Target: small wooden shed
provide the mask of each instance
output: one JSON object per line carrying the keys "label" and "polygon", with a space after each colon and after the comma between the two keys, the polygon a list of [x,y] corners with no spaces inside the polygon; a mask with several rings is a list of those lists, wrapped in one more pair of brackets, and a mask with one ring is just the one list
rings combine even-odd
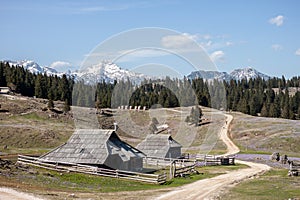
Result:
{"label": "small wooden shed", "polygon": [[167,158],[177,158],[181,157],[181,150],[182,146],[176,141],[172,138],[170,134],[149,134],[140,144],[135,147],[144,153],[148,156],[152,157]]}
{"label": "small wooden shed", "polygon": [[39,158],[40,161],[50,163],[73,163],[77,164],[90,165],[99,167],[103,167],[113,169],[117,169],[129,171],[142,171],[143,167],[143,157],[146,156],[142,152],[128,144],[122,141],[118,136],[114,130],[90,129],[81,129],[75,131],[68,141],[64,144],[51,151],[44,155]]}

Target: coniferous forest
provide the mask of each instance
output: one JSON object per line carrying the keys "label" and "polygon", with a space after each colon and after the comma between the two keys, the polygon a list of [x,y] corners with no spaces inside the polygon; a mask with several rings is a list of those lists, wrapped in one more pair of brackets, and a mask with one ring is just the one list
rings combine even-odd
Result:
{"label": "coniferous forest", "polygon": [[112,83],[101,82],[94,85],[85,84],[83,80],[79,81],[75,81],[73,77],[68,77],[64,74],[62,77],[54,76],[48,76],[45,74],[34,74],[21,67],[10,66],[6,63],[0,62],[0,87],[7,86],[14,92],[25,96],[43,98],[55,101],[56,100],[65,101],[67,105],[72,105],[102,108],[118,107],[122,105],[141,106],[145,106],[149,108],[158,104],[164,107],[191,106],[197,104],[204,106],[231,111],[236,111],[255,116],[259,115],[265,117],[270,117],[292,119],[300,119],[300,88],[300,77],[294,77],[287,81],[284,77],[265,80],[260,77],[248,80],[244,79],[239,81],[233,80],[228,82],[215,80],[209,82],[200,78],[192,80],[186,78],[180,79],[172,79],[168,77],[163,80],[145,80],[138,85],[133,84],[130,80],[115,81]]}
{"label": "coniferous forest", "polygon": [[55,101],[58,100],[65,101],[67,105],[71,105],[72,101],[72,89],[74,84],[74,80],[72,78],[68,78],[65,74],[61,77],[55,76],[48,76],[45,74],[34,74],[27,70],[22,67],[11,66],[7,63],[0,62],[0,87],[7,86],[14,92],[25,96],[41,98],[47,99]]}

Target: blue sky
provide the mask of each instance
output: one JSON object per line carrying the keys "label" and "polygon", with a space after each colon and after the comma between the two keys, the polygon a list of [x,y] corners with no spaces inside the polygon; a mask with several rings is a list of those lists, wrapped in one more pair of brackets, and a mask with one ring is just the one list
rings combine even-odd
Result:
{"label": "blue sky", "polygon": [[[86,57],[98,44],[115,35],[128,30],[146,27],[159,27],[177,31],[200,44],[215,63],[220,71],[225,71],[229,72],[237,68],[251,66],[268,75],[292,77],[300,74],[300,11],[300,1],[294,0],[268,0],[260,1],[232,0],[224,1],[218,0],[156,1],[103,1],[99,0],[91,1],[77,1],[55,0],[49,1],[19,0],[0,0],[0,22],[1,26],[0,37],[0,59],[22,60],[27,59],[34,60],[40,64],[55,67],[59,69],[71,66],[79,66]],[[182,73],[190,73],[180,62],[172,62],[178,69],[182,68]],[[117,63],[122,67],[131,69],[132,65],[128,60]]]}

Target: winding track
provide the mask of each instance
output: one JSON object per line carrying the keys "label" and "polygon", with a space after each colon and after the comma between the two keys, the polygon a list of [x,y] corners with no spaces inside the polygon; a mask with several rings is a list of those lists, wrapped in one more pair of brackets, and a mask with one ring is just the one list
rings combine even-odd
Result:
{"label": "winding track", "polygon": [[[223,190],[227,187],[236,183],[242,181],[251,177],[269,170],[270,168],[269,166],[262,164],[255,163],[236,160],[236,163],[244,164],[249,166],[249,168],[236,170],[219,176],[207,179],[200,180],[196,182],[183,186],[179,187],[172,191],[167,193],[163,194],[156,198],[158,200],[166,200],[171,199],[175,200],[177,199],[184,200],[209,199],[213,199],[219,192]],[[223,128],[222,129],[219,136],[222,141],[227,145],[227,153],[223,154],[223,156],[236,154],[240,151],[238,147],[234,144],[228,136],[228,128],[233,118],[232,115],[224,114],[227,118]]]}

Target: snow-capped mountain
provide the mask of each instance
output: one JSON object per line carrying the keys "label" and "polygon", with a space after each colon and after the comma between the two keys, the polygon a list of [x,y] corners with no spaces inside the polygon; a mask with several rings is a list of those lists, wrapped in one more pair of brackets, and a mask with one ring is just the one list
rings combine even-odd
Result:
{"label": "snow-capped mountain", "polygon": [[245,79],[249,80],[251,78],[255,78],[260,77],[266,80],[270,78],[270,76],[264,74],[258,71],[251,67],[245,67],[247,68],[240,69],[236,69],[230,73],[230,77],[233,79],[238,80]]}
{"label": "snow-capped mountain", "polygon": [[230,80],[231,77],[230,76],[227,72],[210,71],[199,70],[200,71],[196,71],[190,72],[192,73],[187,76],[190,79],[202,78],[206,80],[211,80],[215,79],[222,80]]}
{"label": "snow-capped mountain", "polygon": [[251,67],[245,67],[247,68],[237,69],[233,70],[229,75],[227,72],[209,71],[205,71],[201,70],[192,72],[192,73],[187,76],[189,79],[202,78],[206,80],[211,80],[215,79],[222,80],[230,81],[231,79],[238,80],[246,79],[248,80],[251,78],[255,78],[260,77],[266,80],[270,78],[270,76],[264,74],[258,71]]}
{"label": "snow-capped mountain", "polygon": [[21,66],[25,69],[29,70],[31,72],[36,74],[40,73],[42,74],[46,73],[48,75],[58,75],[62,74],[58,72],[54,69],[49,67],[43,67],[36,63],[36,62],[29,60],[15,61],[7,60],[2,62],[8,62],[10,66]]}
{"label": "snow-capped mountain", "polygon": [[114,80],[125,80],[130,79],[130,81],[137,83],[139,83],[146,78],[146,79],[150,78],[145,75],[140,73],[136,73],[128,70],[122,69],[117,65],[114,63],[107,61],[102,61],[101,63],[84,68],[80,70],[78,70],[72,73],[72,75],[79,79],[83,79],[86,83],[93,83],[105,81],[106,82],[114,82]]}
{"label": "snow-capped mountain", "polygon": [[[91,84],[104,81],[112,83],[115,80],[126,80],[128,79],[133,82],[138,84],[145,79],[155,79],[155,77],[150,77],[143,74],[123,69],[114,63],[107,61],[103,61],[98,64],[94,65],[72,72],[69,70],[66,72],[59,72],[52,68],[45,66],[41,66],[35,62],[30,60],[14,61],[7,60],[2,62],[7,62],[11,65],[17,66],[21,66],[33,73],[37,74],[40,73],[50,75],[54,75],[61,76],[65,74],[70,77],[74,77],[76,81],[77,80],[83,80],[87,83]],[[202,78],[207,80],[211,80],[215,79],[228,81],[232,79],[238,80],[245,79],[255,78],[260,77],[264,79],[268,79],[271,77],[258,71],[251,67],[245,67],[247,68],[233,70],[229,75],[227,72],[209,71],[205,71],[201,70],[192,72],[187,76],[189,79]]]}
{"label": "snow-capped mountain", "polygon": [[94,65],[72,72],[69,70],[65,72],[59,72],[52,68],[44,66],[44,67],[40,66],[40,65],[33,61],[28,60],[16,61],[6,60],[2,62],[8,62],[10,66],[19,66],[24,68],[28,70],[33,73],[37,74],[41,73],[42,74],[62,76],[64,74],[70,77],[74,77],[76,81],[77,80],[83,80],[87,83],[91,84],[102,81],[108,82],[112,82],[115,80],[125,80],[130,79],[132,82],[139,83],[146,78],[146,79],[150,78],[146,76],[146,75],[123,69],[122,69],[117,65],[111,62],[107,61],[103,61],[98,64]]}

